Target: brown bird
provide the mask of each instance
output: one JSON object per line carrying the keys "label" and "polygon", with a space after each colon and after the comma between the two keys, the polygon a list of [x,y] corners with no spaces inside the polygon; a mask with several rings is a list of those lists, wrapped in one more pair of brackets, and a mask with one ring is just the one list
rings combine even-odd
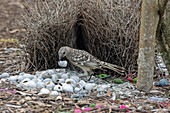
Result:
{"label": "brown bird", "polygon": [[100,60],[89,53],[83,50],[74,49],[67,46],[63,46],[65,47],[61,47],[58,52],[59,58],[60,61],[63,57],[66,57],[70,62],[79,67],[84,71],[84,75],[90,75],[89,81],[91,77],[93,73],[93,71],[91,70],[96,69],[100,69],[107,68],[112,70],[120,74],[124,75],[124,68],[119,66],[115,65],[102,61],[100,61]]}

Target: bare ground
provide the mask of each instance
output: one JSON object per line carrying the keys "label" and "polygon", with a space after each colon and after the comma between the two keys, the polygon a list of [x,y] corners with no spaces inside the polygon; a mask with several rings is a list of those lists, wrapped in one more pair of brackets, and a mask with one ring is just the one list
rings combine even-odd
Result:
{"label": "bare ground", "polygon": [[[0,112],[6,113],[23,112],[33,113],[34,112],[46,112],[44,113],[51,112],[57,112],[68,111],[72,112],[75,108],[80,109],[84,107],[89,107],[91,103],[92,104],[99,104],[103,106],[99,109],[95,109],[91,112],[101,112],[105,113],[112,112],[126,112],[116,106],[119,106],[123,103],[119,102],[113,102],[109,100],[109,96],[111,96],[108,91],[108,97],[96,97],[95,93],[89,95],[91,95],[91,96],[83,98],[79,100],[77,99],[73,99],[69,98],[70,94],[62,93],[63,100],[56,100],[45,95],[41,97],[35,95],[39,92],[33,91],[28,92],[22,89],[17,88],[13,85],[6,83],[1,83],[0,85],[0,89],[6,89],[12,91],[19,91],[15,93],[11,93],[6,91],[0,91]],[[18,28],[15,23],[16,18],[19,18],[20,11],[23,7],[23,4],[22,4],[24,0],[0,0],[0,39],[16,39],[18,35],[17,28],[18,30]],[[146,104],[147,105],[151,105],[155,107],[151,109],[159,109],[158,113],[159,112],[165,112],[161,109],[165,108],[170,110],[170,104],[166,103],[168,104],[162,107],[160,103],[150,103],[145,100],[146,99],[142,99],[128,98],[130,106],[129,110],[133,112],[150,112],[151,108],[147,108]],[[156,96],[169,98],[170,92],[169,93],[170,87],[154,87],[153,90],[157,90],[160,92],[155,93],[151,93],[142,95],[143,97],[150,96]],[[0,51],[3,51],[4,48],[14,48],[18,45],[14,43],[9,41],[0,41]],[[8,67],[3,67],[0,63],[0,74],[3,72],[9,72],[9,70],[4,69]],[[138,108],[140,104],[138,103],[142,103],[143,109],[136,109]],[[0,53],[0,59],[1,59],[5,56],[7,56],[7,54],[3,53],[4,56],[2,58],[2,53]],[[32,94],[30,95],[24,95],[18,92],[20,92],[20,91],[25,93]],[[17,58],[11,57],[13,58],[9,60],[13,60]]]}

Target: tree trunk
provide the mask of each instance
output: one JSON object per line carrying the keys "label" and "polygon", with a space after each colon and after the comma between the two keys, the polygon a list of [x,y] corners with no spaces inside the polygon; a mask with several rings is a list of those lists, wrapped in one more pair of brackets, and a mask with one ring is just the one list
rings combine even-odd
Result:
{"label": "tree trunk", "polygon": [[151,91],[149,90],[153,87],[153,83],[154,65],[155,47],[155,41],[156,31],[158,23],[159,18],[158,11],[158,1],[156,0],[143,0],[142,3],[141,21],[140,32],[139,52],[138,61],[138,73],[137,88],[140,90],[147,92]]}

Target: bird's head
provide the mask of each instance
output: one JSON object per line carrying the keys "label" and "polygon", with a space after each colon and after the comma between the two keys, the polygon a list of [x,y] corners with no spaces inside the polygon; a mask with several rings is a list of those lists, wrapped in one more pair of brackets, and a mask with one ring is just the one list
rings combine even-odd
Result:
{"label": "bird's head", "polygon": [[65,47],[61,47],[58,52],[59,58],[60,61],[61,59],[69,54],[69,49],[71,49],[67,46],[63,46]]}

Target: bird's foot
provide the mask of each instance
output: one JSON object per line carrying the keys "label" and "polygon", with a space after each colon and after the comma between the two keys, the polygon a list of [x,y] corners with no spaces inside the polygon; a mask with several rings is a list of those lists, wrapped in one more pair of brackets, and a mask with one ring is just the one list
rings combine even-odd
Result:
{"label": "bird's foot", "polygon": [[91,77],[95,74],[91,74],[89,79],[87,80],[90,81]]}

